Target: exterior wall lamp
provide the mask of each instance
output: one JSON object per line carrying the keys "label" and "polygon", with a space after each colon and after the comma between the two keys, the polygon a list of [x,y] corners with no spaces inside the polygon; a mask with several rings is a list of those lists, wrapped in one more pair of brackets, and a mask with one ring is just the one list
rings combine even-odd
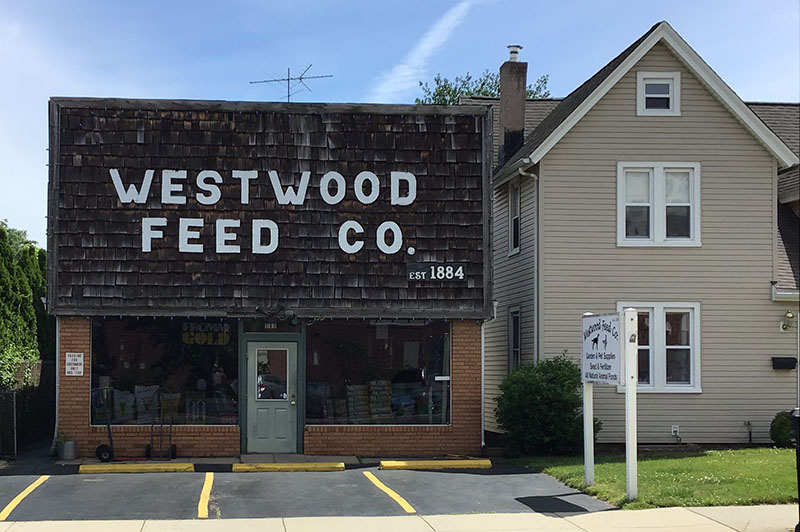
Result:
{"label": "exterior wall lamp", "polygon": [[797,318],[797,314],[791,310],[787,310],[783,316],[781,323],[781,331],[788,331],[791,327],[792,321]]}

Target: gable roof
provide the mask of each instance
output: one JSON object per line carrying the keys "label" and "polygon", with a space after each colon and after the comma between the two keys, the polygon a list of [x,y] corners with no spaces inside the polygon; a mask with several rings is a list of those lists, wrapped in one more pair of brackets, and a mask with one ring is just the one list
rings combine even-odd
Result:
{"label": "gable roof", "polygon": [[754,102],[746,102],[747,105],[769,128],[781,138],[784,142],[795,154],[800,155],[800,103]]}
{"label": "gable roof", "polygon": [[[525,103],[524,130],[525,137],[536,129],[535,128],[559,105],[563,98],[538,98],[536,99],[526,99]],[[503,138],[500,126],[499,97],[483,96],[461,96],[459,100],[459,105],[491,105],[493,109],[492,117],[493,123],[492,148],[492,162],[493,168],[497,165],[497,161],[501,139]]]}
{"label": "gable roof", "polygon": [[537,126],[520,149],[495,175],[494,185],[502,184],[516,174],[518,170],[539,162],[550,150],[642,57],[658,43],[663,41],[687,68],[695,74],[708,89],[764,146],[779,162],[779,167],[787,167],[798,164],[798,157],[733,91],[677,33],[665,20],[654,26],[569,95]]}

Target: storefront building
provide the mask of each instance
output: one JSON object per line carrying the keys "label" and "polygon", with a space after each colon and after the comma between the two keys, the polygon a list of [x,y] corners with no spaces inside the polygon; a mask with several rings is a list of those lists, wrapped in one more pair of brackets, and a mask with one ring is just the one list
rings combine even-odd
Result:
{"label": "storefront building", "polygon": [[107,439],[107,424],[111,427],[117,456],[143,456],[154,426],[171,425],[172,439],[180,456],[220,456],[266,452],[321,454],[476,454],[481,443],[481,322],[490,315],[488,196],[490,114],[487,107],[377,106],[55,98],[50,101],[50,164],[48,254],[48,308],[58,319],[58,431],[77,442],[80,456],[91,456]]}

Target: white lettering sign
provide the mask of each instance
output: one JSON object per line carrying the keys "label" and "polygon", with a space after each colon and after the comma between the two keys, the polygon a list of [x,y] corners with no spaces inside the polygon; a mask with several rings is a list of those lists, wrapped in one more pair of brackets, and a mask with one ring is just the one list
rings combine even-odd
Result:
{"label": "white lettering sign", "polygon": [[65,355],[65,376],[84,376],[84,353],[68,352]]}
{"label": "white lettering sign", "polygon": [[582,320],[582,382],[586,383],[619,384],[620,380],[620,323],[619,314],[610,314],[608,315],[583,315]]}
{"label": "white lettering sign", "polygon": [[[187,170],[163,169],[161,173],[161,190],[160,199],[162,205],[186,205],[190,199],[204,206],[214,206],[222,200],[222,185],[238,179],[240,189],[239,200],[242,205],[250,204],[251,182],[259,179],[259,170],[232,170],[228,177],[215,170],[200,170],[194,177],[195,191],[187,191],[184,187],[191,187]],[[210,227],[207,231],[213,231],[216,253],[241,253],[241,246],[236,243],[243,220],[232,219],[205,220],[201,218],[178,218],[178,250],[182,253],[203,253],[205,248],[199,240],[207,220]],[[302,171],[298,186],[284,186],[277,171],[269,170],[266,174],[276,202],[280,205],[301,206],[305,203],[312,172]],[[156,170],[146,169],[140,187],[133,183],[125,187],[118,169],[109,169],[109,175],[121,204],[147,204]],[[417,199],[417,179],[411,172],[391,171],[389,175],[390,190],[388,199],[391,205],[409,206]],[[256,254],[272,254],[278,247],[279,228],[273,220],[252,220],[252,252]],[[329,205],[337,205],[345,199],[347,186],[346,178],[337,171],[328,171],[321,176],[318,189],[320,198]],[[395,221],[384,221],[376,228],[376,246],[383,254],[397,254],[403,247],[403,232]],[[378,200],[381,190],[380,181],[377,175],[369,171],[360,171],[352,183],[356,200],[363,205],[371,205]],[[364,241],[355,236],[365,232],[365,228],[356,220],[347,220],[338,228],[338,245],[344,253],[356,253],[364,247]],[[152,252],[153,242],[165,238],[163,229],[169,225],[166,217],[144,217],[141,221],[141,248],[144,253]],[[412,246],[406,250],[410,256],[416,251]]]}

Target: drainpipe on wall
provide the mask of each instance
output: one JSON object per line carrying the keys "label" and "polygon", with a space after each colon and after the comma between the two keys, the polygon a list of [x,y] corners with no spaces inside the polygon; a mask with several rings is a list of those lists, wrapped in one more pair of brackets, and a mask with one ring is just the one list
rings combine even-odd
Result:
{"label": "drainpipe on wall", "polygon": [[55,335],[56,333],[55,352],[56,355],[55,360],[55,417],[53,439],[50,449],[51,455],[55,450],[55,445],[58,434],[59,410],[59,365],[60,343],[60,322],[58,316],[54,316],[56,323],[56,328]]}
{"label": "drainpipe on wall", "polygon": [[484,331],[485,321],[481,325],[481,391],[480,395],[481,399],[481,450],[485,449],[485,375],[485,352]]}

